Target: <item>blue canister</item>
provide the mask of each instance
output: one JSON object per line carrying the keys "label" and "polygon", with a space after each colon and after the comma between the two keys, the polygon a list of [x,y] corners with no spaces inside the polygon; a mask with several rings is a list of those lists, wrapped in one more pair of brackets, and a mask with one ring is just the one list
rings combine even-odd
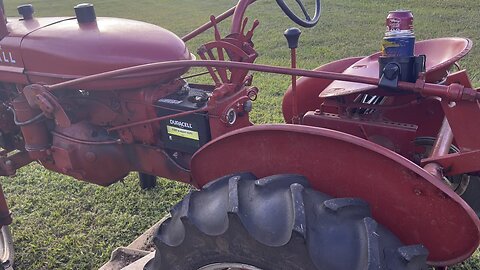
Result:
{"label": "blue canister", "polygon": [[387,35],[383,38],[382,47],[382,55],[390,57],[405,57],[414,56],[415,36],[411,34],[400,34],[396,35]]}
{"label": "blue canister", "polygon": [[382,56],[389,57],[410,57],[414,56],[415,38],[413,23],[414,18],[412,12],[408,10],[397,10],[393,11],[390,11],[387,17],[386,24],[386,32],[384,37],[382,41]]}

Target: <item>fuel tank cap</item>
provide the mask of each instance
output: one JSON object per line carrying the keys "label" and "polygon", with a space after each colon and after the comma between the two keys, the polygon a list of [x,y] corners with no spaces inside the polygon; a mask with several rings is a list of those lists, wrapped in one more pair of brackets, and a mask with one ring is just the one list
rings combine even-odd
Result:
{"label": "fuel tank cap", "polygon": [[79,24],[87,23],[91,23],[96,21],[96,16],[93,4],[89,3],[81,3],[83,4],[79,4],[74,7],[76,15],[77,20]]}
{"label": "fuel tank cap", "polygon": [[26,5],[21,5],[17,7],[17,10],[20,15],[22,15],[24,20],[29,20],[33,19],[33,17],[34,9],[32,4],[24,4]]}

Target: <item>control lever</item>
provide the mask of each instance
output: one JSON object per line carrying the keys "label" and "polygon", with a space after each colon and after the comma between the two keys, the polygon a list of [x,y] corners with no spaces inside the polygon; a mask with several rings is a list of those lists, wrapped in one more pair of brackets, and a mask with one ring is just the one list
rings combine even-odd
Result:
{"label": "control lever", "polygon": [[243,33],[241,34],[245,35],[245,32],[246,26],[248,22],[248,17],[245,17],[243,23],[242,22],[242,27],[240,33]]}
{"label": "control lever", "polygon": [[[296,68],[296,50],[298,46],[299,40],[301,34],[301,30],[297,28],[289,28],[284,32],[284,36],[285,36],[287,40],[288,46],[291,50],[291,68],[294,69]],[[292,108],[293,112],[293,116],[291,122],[293,124],[300,124],[301,120],[298,114],[296,91],[296,75],[292,75],[292,80],[291,84],[292,86],[293,104]]]}
{"label": "control lever", "polygon": [[221,39],[221,35],[217,25],[216,17],[213,15],[211,15],[210,18],[210,20],[214,29],[214,33],[215,39],[216,41],[220,41]]}
{"label": "control lever", "polygon": [[256,19],[257,20],[254,20],[251,30],[246,33],[245,35],[245,39],[247,42],[250,41],[253,36],[254,32],[255,29],[259,26],[260,22]]}

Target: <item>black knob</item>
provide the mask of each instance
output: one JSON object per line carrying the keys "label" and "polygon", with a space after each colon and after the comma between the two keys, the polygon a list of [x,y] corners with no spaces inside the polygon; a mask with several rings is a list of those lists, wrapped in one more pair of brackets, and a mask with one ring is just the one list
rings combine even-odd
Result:
{"label": "black knob", "polygon": [[29,20],[33,18],[33,16],[34,10],[33,5],[29,4],[24,4],[26,5],[21,5],[17,7],[18,13],[23,16],[24,21],[25,20]]}
{"label": "black knob", "polygon": [[383,73],[386,79],[387,78],[389,80],[393,80],[398,79],[398,78],[400,75],[400,70],[401,72],[399,65],[395,63],[388,63],[384,68]]}
{"label": "black knob", "polygon": [[91,23],[96,21],[96,16],[93,4],[87,3],[83,3],[74,7],[78,23],[82,24],[85,23]]}
{"label": "black knob", "polygon": [[293,49],[298,47],[298,44],[299,38],[301,34],[302,33],[300,29],[293,27],[295,28],[290,28],[285,31],[284,34],[287,40],[289,48],[292,49]]}

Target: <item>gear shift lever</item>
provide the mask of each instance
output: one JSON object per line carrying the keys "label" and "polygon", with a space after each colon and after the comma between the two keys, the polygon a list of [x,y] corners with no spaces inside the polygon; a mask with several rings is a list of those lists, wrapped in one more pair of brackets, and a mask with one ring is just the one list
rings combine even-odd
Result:
{"label": "gear shift lever", "polygon": [[[296,68],[296,49],[298,45],[299,38],[301,34],[301,30],[297,28],[289,28],[284,32],[284,36],[286,37],[288,44],[288,45],[291,50],[291,66],[292,68]],[[293,111],[293,116],[291,120],[292,125],[293,124],[300,124],[301,119],[299,115],[298,114],[297,104],[296,91],[296,76],[292,74],[292,81],[291,86],[292,84],[293,106],[292,105]]]}

